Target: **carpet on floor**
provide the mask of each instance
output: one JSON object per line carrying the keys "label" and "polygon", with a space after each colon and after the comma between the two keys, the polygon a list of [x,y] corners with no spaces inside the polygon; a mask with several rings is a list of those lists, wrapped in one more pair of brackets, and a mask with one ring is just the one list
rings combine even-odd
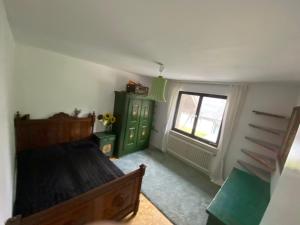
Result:
{"label": "carpet on floor", "polygon": [[147,166],[145,175],[143,180],[142,189],[143,194],[175,224],[178,225],[206,225],[207,219],[206,209],[209,204],[217,192],[219,187],[211,182],[207,176],[171,155],[154,149],[146,149],[148,150],[141,151],[124,156],[113,162],[126,173],[137,169],[140,164],[144,164]]}

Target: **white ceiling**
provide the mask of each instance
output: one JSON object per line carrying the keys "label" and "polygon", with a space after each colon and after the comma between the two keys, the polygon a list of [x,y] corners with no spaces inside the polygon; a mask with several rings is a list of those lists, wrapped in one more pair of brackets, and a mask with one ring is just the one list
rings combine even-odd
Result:
{"label": "white ceiling", "polygon": [[143,75],[156,76],[159,70],[154,61],[164,62],[166,69],[164,74],[166,78],[208,81],[300,81],[300,0],[294,0],[6,0],[5,3],[10,23],[17,41],[27,44],[48,49]]}

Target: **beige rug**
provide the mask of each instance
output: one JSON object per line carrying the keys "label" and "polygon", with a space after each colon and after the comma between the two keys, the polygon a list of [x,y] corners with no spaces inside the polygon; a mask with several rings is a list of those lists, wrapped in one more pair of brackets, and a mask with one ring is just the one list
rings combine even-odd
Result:
{"label": "beige rug", "polygon": [[130,215],[125,218],[122,220],[123,224],[130,225],[172,225],[172,224],[155,206],[142,194],[140,194],[140,203],[139,210],[136,216],[134,218]]}

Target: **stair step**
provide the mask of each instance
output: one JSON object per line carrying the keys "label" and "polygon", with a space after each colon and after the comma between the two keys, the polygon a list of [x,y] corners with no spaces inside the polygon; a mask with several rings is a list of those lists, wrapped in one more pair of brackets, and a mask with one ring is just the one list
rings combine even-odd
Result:
{"label": "stair step", "polygon": [[274,152],[278,153],[280,150],[280,146],[275,144],[270,143],[262,140],[246,136],[245,139],[246,139],[265,148]]}
{"label": "stair step", "polygon": [[270,182],[270,174],[269,172],[257,167],[246,162],[241,160],[236,161],[244,168],[249,172],[254,175],[267,182]]}
{"label": "stair step", "polygon": [[285,131],[283,130],[271,128],[257,125],[249,123],[248,125],[251,127],[261,130],[277,135],[281,135],[285,134]]}
{"label": "stair step", "polygon": [[289,118],[283,115],[274,114],[260,111],[254,110],[252,112],[258,115],[260,115],[272,117],[280,119],[289,119]]}
{"label": "stair step", "polygon": [[270,172],[271,172],[275,171],[276,167],[276,161],[272,158],[265,155],[261,154],[251,151],[245,149],[241,149],[241,151],[256,161],[262,165]]}

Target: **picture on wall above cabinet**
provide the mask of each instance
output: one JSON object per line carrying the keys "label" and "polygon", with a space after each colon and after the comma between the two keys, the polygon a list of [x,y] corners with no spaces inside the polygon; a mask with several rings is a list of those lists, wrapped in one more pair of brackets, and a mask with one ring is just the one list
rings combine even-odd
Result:
{"label": "picture on wall above cabinet", "polygon": [[114,154],[118,157],[130,153],[140,150],[146,149],[149,145],[149,141],[151,132],[153,115],[154,101],[146,97],[134,94],[123,92],[116,91],[115,94],[114,115],[116,116],[116,122],[113,126],[113,130],[117,135],[117,142]]}

